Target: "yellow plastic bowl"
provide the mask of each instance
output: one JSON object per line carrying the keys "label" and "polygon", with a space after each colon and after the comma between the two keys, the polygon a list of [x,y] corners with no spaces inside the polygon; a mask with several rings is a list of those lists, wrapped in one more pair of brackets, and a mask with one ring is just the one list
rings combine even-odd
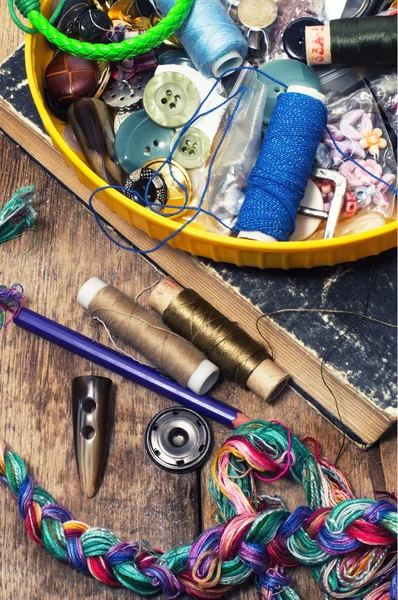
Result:
{"label": "yellow plastic bowl", "polygon": [[[192,254],[238,265],[253,266],[264,268],[310,268],[316,266],[333,265],[377,254],[395,246],[397,237],[397,222],[394,221],[370,232],[327,240],[295,242],[284,242],[266,243],[228,237],[206,232],[194,223],[188,226],[169,243],[173,246],[186,251]],[[45,128],[52,140],[54,147],[60,151],[68,167],[72,168],[80,182],[92,191],[107,184],[90,169],[82,155],[73,151],[64,140],[63,133],[65,125],[48,111],[43,96],[45,68],[53,55],[44,37],[38,34],[27,36],[25,56],[27,75],[32,96]],[[162,240],[176,230],[179,226],[178,222],[158,215],[153,212],[130,201],[122,194],[114,190],[106,190],[97,195],[111,210],[119,215],[131,225],[144,231],[152,238]],[[44,12],[49,11],[50,1],[43,2]]]}

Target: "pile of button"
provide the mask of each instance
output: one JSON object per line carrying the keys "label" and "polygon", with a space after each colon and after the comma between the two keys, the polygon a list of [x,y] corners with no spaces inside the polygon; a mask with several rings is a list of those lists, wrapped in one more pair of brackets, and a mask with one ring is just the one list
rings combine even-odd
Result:
{"label": "pile of button", "polygon": [[[56,50],[45,72],[45,100],[51,112],[60,120],[68,123],[64,130],[65,141],[75,150],[82,152],[93,171],[111,185],[123,186],[128,199],[144,204],[143,198],[154,205],[150,207],[168,217],[182,214],[181,207],[191,204],[198,181],[204,182],[203,172],[211,151],[212,139],[200,125],[179,131],[194,115],[203,97],[203,90],[199,90],[195,74],[201,77],[174,35],[157,49],[129,60],[111,64],[84,59]],[[159,18],[149,0],[67,0],[55,26],[69,37],[96,43],[118,42],[141,33],[156,24]],[[165,163],[172,150],[174,160]]]}

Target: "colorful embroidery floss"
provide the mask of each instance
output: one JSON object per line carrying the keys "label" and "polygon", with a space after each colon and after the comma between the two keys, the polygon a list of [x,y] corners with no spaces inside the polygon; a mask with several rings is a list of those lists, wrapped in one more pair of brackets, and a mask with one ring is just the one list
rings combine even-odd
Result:
{"label": "colorful embroidery floss", "polygon": [[15,192],[10,201],[6,203],[0,212],[0,244],[20,236],[25,230],[34,228],[36,220],[37,214],[33,207],[33,202],[36,197],[36,191],[34,186],[30,186],[21,188]]}
{"label": "colorful embroidery floss", "polygon": [[[33,482],[22,459],[0,442],[0,477],[8,486],[18,501],[19,512],[25,521],[29,536],[56,558],[110,586],[124,587],[140,595],[163,594],[171,600],[185,593],[195,598],[214,599],[220,598],[251,578],[256,578],[260,599],[299,600],[285,569],[301,564],[309,568],[326,598],[350,597],[365,600],[396,600],[396,544],[398,524],[396,506],[388,500],[356,499],[346,478],[328,459],[320,456],[317,442],[313,439],[314,455],[283,425],[275,422],[252,421],[238,428],[217,453],[213,465],[210,490],[217,506],[216,517],[218,524],[200,535],[196,540],[165,553],[135,542],[121,542],[109,529],[93,528],[75,519],[69,511],[56,503],[53,497]],[[287,473],[303,487],[307,498],[307,505],[298,507],[291,514],[279,499],[260,494],[255,480],[270,481]]]}

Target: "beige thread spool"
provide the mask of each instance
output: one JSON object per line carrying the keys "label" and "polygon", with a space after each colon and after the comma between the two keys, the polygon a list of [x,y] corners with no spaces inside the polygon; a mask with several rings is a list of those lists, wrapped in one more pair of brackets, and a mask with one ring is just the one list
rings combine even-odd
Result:
{"label": "beige thread spool", "polygon": [[[264,347],[253,339],[240,328],[239,333],[239,344],[242,357],[236,355],[237,351],[236,335],[238,327],[192,290],[185,290],[180,285],[170,278],[166,278],[154,289],[149,298],[149,304],[162,315],[163,320],[169,327],[195,344],[214,362],[220,367],[221,372],[240,383],[245,385],[263,399],[271,401],[283,390],[289,378],[288,374],[275,364]],[[194,332],[191,326],[189,310],[184,313],[180,311],[182,304],[178,307],[179,297],[188,303],[202,302],[210,311],[208,318],[203,317],[203,327],[209,336],[214,338],[214,345],[198,333],[199,327]],[[229,339],[227,331],[223,337],[221,330],[229,328],[233,331],[235,340]],[[235,353],[235,357],[230,361],[228,356]],[[232,375],[232,365],[236,367]],[[250,357],[247,349],[250,348]]]}
{"label": "beige thread spool", "polygon": [[108,285],[98,278],[94,277],[85,283],[79,291],[77,298],[78,302],[89,311],[92,317],[100,319],[110,331],[122,339],[137,351],[146,356],[149,360],[181,385],[200,395],[206,393],[218,379],[219,373],[219,368],[206,358],[204,354],[188,341],[174,333],[164,325],[161,319],[151,314],[126,295],[112,286]]}

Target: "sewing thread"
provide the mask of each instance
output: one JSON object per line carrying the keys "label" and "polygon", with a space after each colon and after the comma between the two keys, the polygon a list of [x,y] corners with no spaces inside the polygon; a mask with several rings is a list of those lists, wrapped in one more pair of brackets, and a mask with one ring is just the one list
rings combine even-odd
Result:
{"label": "sewing thread", "polygon": [[[0,440],[0,478],[7,484],[18,501],[18,509],[25,522],[29,536],[57,559],[66,562],[76,570],[114,587],[125,587],[139,595],[162,594],[172,600],[185,593],[195,598],[216,599],[256,576],[260,599],[300,600],[285,569],[302,564],[310,570],[326,598],[356,597],[365,600],[397,600],[396,543],[398,524],[396,506],[388,500],[356,499],[346,478],[330,461],[320,455],[316,440],[306,439],[314,448],[314,455],[282,424],[275,422],[252,421],[240,427],[217,453],[213,465],[210,489],[217,506],[217,525],[200,535],[194,542],[166,552],[151,548],[147,543],[121,542],[109,529],[93,528],[75,519],[69,511],[56,503],[51,495],[34,484],[22,459],[16,454],[7,450]],[[304,488],[308,504],[289,512],[280,498],[273,498],[260,493],[255,482],[267,472],[280,476],[286,471]]]}
{"label": "sewing thread", "polygon": [[322,101],[304,94],[292,92],[288,92],[279,96],[262,143],[256,163],[249,178],[245,198],[235,228],[239,232],[259,232],[279,241],[287,241],[295,228],[297,211],[303,198],[317,150],[327,123],[327,110]]}
{"label": "sewing thread", "polygon": [[100,320],[112,334],[117,335],[137,351],[144,355],[155,365],[182,385],[202,394],[209,390],[218,377],[218,369],[212,364],[212,375],[206,374],[198,389],[197,384],[193,382],[194,375],[201,365],[209,362],[201,351],[166,327],[159,318],[151,314],[133,300],[112,286],[105,286],[89,301],[88,310],[93,318]]}
{"label": "sewing thread", "polygon": [[[238,67],[242,64],[247,52],[247,44],[242,34],[218,0],[196,0],[186,21],[177,32],[186,51],[196,67],[200,72],[209,77],[218,77],[228,69]],[[157,6],[164,15],[174,6],[175,0],[158,0]]]}

